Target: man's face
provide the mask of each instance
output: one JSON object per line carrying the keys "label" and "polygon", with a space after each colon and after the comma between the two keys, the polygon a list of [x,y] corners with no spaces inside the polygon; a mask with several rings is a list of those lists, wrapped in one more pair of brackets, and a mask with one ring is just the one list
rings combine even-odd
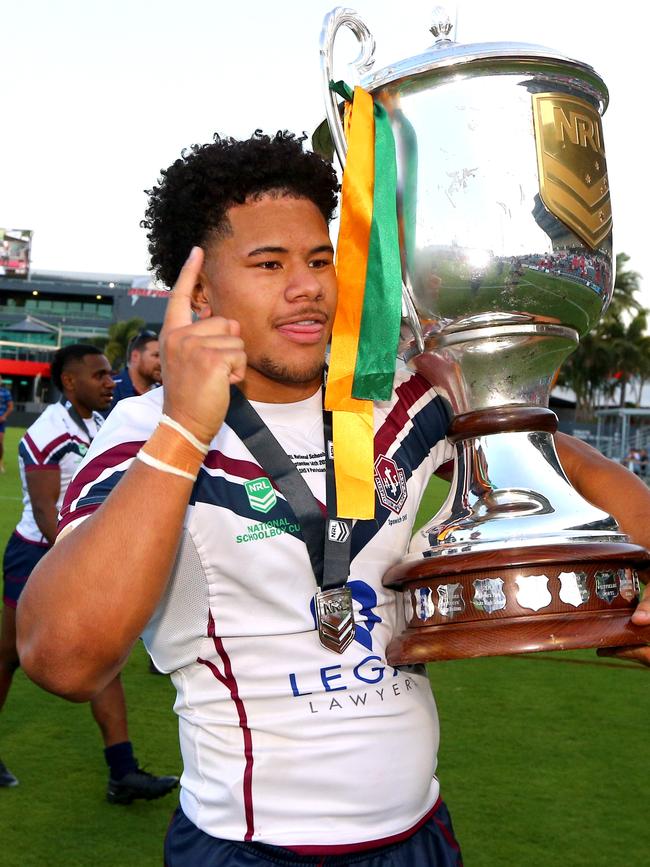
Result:
{"label": "man's face", "polygon": [[72,364],[62,375],[63,383],[67,396],[88,410],[101,411],[107,409],[110,404],[115,384],[112,378],[110,365],[105,355],[84,355],[80,360]]}
{"label": "man's face", "polygon": [[144,345],[141,349],[133,351],[131,355],[130,368],[134,370],[145,380],[151,385],[161,382],[161,367],[159,345],[158,340],[151,340]]}
{"label": "man's face", "polygon": [[284,385],[305,386],[309,389],[319,384],[336,306],[337,291],[332,248],[326,223],[318,208],[309,199],[267,195],[230,208],[227,214],[233,232],[215,239],[207,245],[201,285],[195,296],[207,303],[212,314],[239,321],[248,361],[245,388],[248,397],[260,400],[282,399]]}

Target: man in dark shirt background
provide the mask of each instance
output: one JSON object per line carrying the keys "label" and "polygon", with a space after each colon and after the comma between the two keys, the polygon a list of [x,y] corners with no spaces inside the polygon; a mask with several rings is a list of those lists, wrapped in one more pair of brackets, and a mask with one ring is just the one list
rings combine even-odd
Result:
{"label": "man in dark shirt background", "polygon": [[125,398],[143,394],[161,384],[161,369],[158,336],[154,331],[142,330],[131,339],[128,346],[126,358],[126,366],[114,378],[116,386],[113,395],[113,401],[108,412],[121,400]]}

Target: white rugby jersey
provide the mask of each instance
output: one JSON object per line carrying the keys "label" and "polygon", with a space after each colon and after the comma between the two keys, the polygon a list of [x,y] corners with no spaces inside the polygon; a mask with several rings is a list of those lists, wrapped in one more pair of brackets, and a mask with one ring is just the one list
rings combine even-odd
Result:
{"label": "white rugby jersey", "polygon": [[[189,819],[211,836],[294,847],[343,846],[384,839],[410,830],[431,808],[439,796],[435,772],[438,735],[437,711],[423,666],[397,670],[387,665],[384,651],[392,636],[405,627],[399,594],[382,587],[382,575],[407,549],[417,508],[429,477],[454,453],[444,437],[448,421],[442,403],[422,377],[405,372],[398,374],[393,399],[375,408],[376,519],[354,522],[350,579],[356,622],[355,640],[341,656],[322,647],[316,633],[313,598],[317,587],[299,525],[285,499],[231,429],[224,425],[210,446],[187,509],[180,548],[167,591],[143,637],[155,664],[174,679],[183,762],[181,806]],[[123,401],[114,409],[69,488],[62,512],[62,527],[92,513],[115,486],[160,419],[163,396],[163,389]],[[280,405],[252,403],[298,468],[321,505],[325,501],[325,471],[321,392],[302,402]]]}
{"label": "white rugby jersey", "polygon": [[57,508],[60,509],[69,483],[90,445],[91,440],[103,421],[102,416],[98,413],[93,413],[92,417],[84,420],[87,432],[82,429],[73,419],[64,405],[61,402],[48,406],[26,432],[20,441],[18,449],[23,502],[23,513],[15,531],[25,540],[39,544],[49,544],[35,521],[27,487],[26,474],[34,471],[59,469],[61,482]]}

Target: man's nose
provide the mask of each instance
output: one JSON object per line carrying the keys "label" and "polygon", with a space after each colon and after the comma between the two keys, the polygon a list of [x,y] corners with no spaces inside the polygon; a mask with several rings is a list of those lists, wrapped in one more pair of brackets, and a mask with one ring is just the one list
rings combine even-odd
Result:
{"label": "man's nose", "polygon": [[324,293],[323,286],[318,270],[311,268],[306,264],[301,264],[293,267],[289,272],[289,277],[285,291],[287,299],[292,301],[303,298],[314,300],[322,297]]}

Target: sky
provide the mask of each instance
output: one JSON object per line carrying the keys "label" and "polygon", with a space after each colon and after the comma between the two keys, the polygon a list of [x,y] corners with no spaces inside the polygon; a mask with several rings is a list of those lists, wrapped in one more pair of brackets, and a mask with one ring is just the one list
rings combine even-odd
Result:
{"label": "sky", "polygon": [[[4,34],[0,62],[3,84],[2,134],[0,138],[0,226],[34,230],[32,268],[114,274],[145,274],[148,267],[145,232],[139,226],[146,204],[145,191],[188,144],[208,142],[214,132],[246,138],[256,127],[271,133],[280,128],[311,133],[324,116],[319,60],[319,36],[324,15],[335,5],[331,0],[238,0],[110,0],[0,0]],[[631,256],[630,266],[644,278],[640,300],[650,308],[650,271],[645,262],[650,186],[645,165],[648,138],[647,43],[638,4],[631,1],[547,0],[542,4],[504,1],[458,0],[458,42],[518,41],[542,44],[593,66],[609,87],[610,104],[603,121],[613,207],[615,249]],[[429,31],[433,4],[415,0],[351,0],[377,41],[375,70],[424,50],[434,41]],[[347,63],[356,56],[356,41],[344,31],[338,41],[336,76],[353,82]]]}

